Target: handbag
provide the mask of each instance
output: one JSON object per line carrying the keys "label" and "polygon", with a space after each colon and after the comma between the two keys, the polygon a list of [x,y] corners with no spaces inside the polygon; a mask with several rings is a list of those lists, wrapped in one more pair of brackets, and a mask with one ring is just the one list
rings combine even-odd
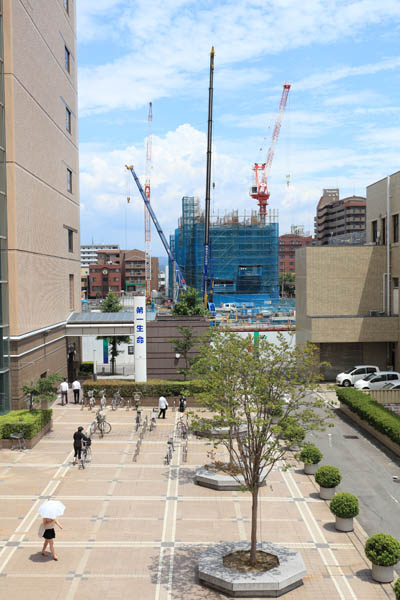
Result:
{"label": "handbag", "polygon": [[45,527],[43,523],[41,523],[38,530],[38,537],[41,538],[42,538],[45,531]]}

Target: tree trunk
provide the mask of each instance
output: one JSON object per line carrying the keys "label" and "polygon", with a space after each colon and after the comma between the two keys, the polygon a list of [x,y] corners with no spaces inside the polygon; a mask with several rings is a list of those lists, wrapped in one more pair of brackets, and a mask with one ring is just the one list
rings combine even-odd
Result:
{"label": "tree trunk", "polygon": [[250,561],[251,565],[255,567],[256,561],[257,539],[257,525],[258,503],[258,497],[259,489],[257,485],[256,488],[252,490],[252,510],[251,533],[251,538]]}

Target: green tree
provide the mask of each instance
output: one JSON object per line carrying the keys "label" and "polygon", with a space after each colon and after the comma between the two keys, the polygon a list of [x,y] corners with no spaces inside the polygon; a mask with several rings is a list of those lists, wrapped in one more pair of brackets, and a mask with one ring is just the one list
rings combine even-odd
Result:
{"label": "green tree", "polygon": [[28,409],[32,411],[34,403],[38,403],[42,400],[50,402],[57,398],[58,389],[58,385],[63,379],[63,377],[57,373],[52,373],[46,377],[40,378],[34,383],[22,386],[22,390],[28,398]]}
{"label": "green tree", "polygon": [[295,273],[279,273],[279,284],[281,292],[281,296],[287,296],[294,297],[295,295],[296,282]]}
{"label": "green tree", "polygon": [[179,325],[178,329],[182,337],[169,339],[173,346],[175,354],[180,354],[184,362],[184,367],[177,369],[178,373],[180,373],[186,381],[190,368],[194,361],[193,357],[189,357],[189,353],[195,345],[196,341],[192,327],[180,326]]}
{"label": "green tree", "polygon": [[[253,349],[251,337],[241,338],[235,334],[212,331],[200,346],[198,358],[194,366],[194,372],[201,381],[205,391],[199,395],[205,410],[212,414],[212,418],[202,419],[201,412],[193,416],[194,427],[217,446],[222,445],[228,450],[231,464],[227,463],[222,468],[239,482],[252,494],[252,514],[250,564],[256,565],[257,517],[259,488],[265,481],[275,464],[285,459],[290,443],[287,433],[288,427],[294,421],[306,432],[316,429],[323,429],[327,422],[328,409],[317,395],[313,393],[317,386],[319,366],[314,346],[293,346],[280,334],[279,344],[272,344],[261,338],[258,346]],[[227,438],[215,439],[210,430],[216,427],[227,427],[230,433]],[[273,425],[273,416],[280,414],[278,424]]]}
{"label": "green tree", "polygon": [[188,287],[186,292],[181,292],[179,299],[175,304],[172,310],[172,314],[177,315],[185,315],[189,316],[200,315],[204,315],[206,312],[204,308],[202,300],[199,295],[199,294],[195,288]]}
{"label": "green tree", "polygon": [[[129,336],[111,336],[109,337],[100,337],[97,339],[107,339],[109,346],[109,352],[111,359],[111,364],[112,374],[115,374],[115,368],[116,358],[120,352],[118,348],[119,344],[124,343],[129,343],[131,340]],[[122,311],[122,306],[120,301],[118,297],[110,290],[106,297],[102,302],[100,307],[102,313],[113,313]]]}

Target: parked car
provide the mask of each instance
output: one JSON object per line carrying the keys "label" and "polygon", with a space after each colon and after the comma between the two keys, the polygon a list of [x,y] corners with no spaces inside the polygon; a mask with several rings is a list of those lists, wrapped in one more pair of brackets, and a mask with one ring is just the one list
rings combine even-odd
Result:
{"label": "parked car", "polygon": [[376,366],[370,365],[358,365],[344,372],[338,374],[336,378],[336,384],[342,386],[347,387],[355,384],[355,382],[366,377],[366,375],[377,373],[381,370]]}
{"label": "parked car", "polygon": [[385,390],[395,390],[400,389],[400,383],[399,383],[395,381],[392,381],[385,384],[382,389]]}
{"label": "parked car", "polygon": [[400,383],[400,373],[396,372],[391,372],[387,371],[385,372],[380,371],[380,372],[375,374],[371,374],[367,376],[363,379],[359,379],[353,386],[357,389],[373,389],[371,390],[381,389],[389,382]]}

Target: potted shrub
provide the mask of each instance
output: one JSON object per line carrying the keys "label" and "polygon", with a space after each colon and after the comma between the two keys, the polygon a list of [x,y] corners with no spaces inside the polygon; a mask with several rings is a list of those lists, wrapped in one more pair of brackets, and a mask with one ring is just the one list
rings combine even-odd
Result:
{"label": "potted shrub", "polygon": [[337,530],[345,532],[352,531],[354,527],[353,524],[353,518],[359,514],[359,506],[357,497],[352,494],[343,492],[336,494],[330,503],[330,509],[337,519],[335,525]]}
{"label": "potted shrub", "polygon": [[396,598],[396,600],[400,600],[400,578],[398,578],[395,583],[394,586],[394,590]]}
{"label": "potted shrub", "polygon": [[366,540],[365,551],[367,558],[372,562],[372,578],[381,583],[389,583],[394,579],[393,568],[400,559],[400,542],[394,537],[388,534],[381,533],[377,533]]}
{"label": "potted shrub", "polygon": [[341,475],[339,470],[337,467],[326,465],[321,467],[316,471],[315,478],[316,482],[320,485],[320,495],[321,499],[327,500],[331,500],[334,496],[336,491],[336,486],[340,485],[341,479]]}
{"label": "potted shrub", "polygon": [[316,472],[318,467],[318,463],[322,460],[323,456],[321,452],[315,445],[311,444],[307,444],[301,451],[298,458],[304,465],[304,472],[309,475],[314,475]]}

